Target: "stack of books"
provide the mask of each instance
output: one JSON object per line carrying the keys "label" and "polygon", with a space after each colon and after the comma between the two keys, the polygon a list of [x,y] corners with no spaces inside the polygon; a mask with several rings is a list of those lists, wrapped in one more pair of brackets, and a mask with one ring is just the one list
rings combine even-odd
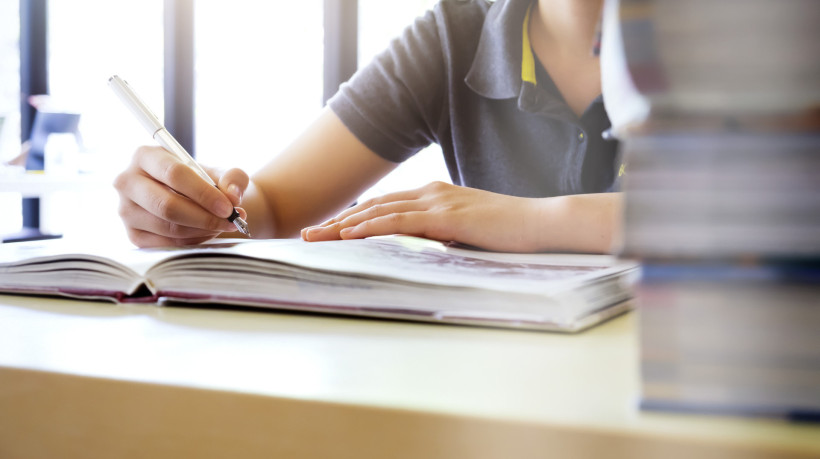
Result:
{"label": "stack of books", "polygon": [[642,261],[642,275],[637,291],[640,318],[642,401],[643,408],[817,419],[820,415],[820,46],[820,5],[814,0],[688,0],[621,0],[619,11],[626,64],[637,92],[649,102],[649,114],[623,137],[625,209],[621,255]]}

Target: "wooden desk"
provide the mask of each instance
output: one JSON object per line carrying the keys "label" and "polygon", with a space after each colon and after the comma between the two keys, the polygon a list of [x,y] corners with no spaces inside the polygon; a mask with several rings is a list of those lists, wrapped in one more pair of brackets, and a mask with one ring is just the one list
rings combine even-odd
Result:
{"label": "wooden desk", "polygon": [[0,458],[55,457],[158,457],[485,458],[547,457],[566,458],[646,458],[820,457],[820,426],[794,425],[778,421],[640,412],[636,407],[639,380],[634,314],[628,314],[578,336],[261,312],[167,308],[150,305],[121,305],[0,295]]}

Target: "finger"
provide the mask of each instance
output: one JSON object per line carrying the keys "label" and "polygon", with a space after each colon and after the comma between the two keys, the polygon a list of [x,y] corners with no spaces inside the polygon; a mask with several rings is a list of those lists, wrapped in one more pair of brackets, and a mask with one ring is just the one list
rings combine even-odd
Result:
{"label": "finger", "polygon": [[140,149],[135,159],[139,168],[155,180],[167,186],[176,192],[187,197],[193,202],[217,216],[226,218],[232,214],[233,206],[230,199],[200,176],[188,166],[163,149],[159,148],[149,148],[145,147]]}
{"label": "finger", "polygon": [[127,201],[120,204],[120,215],[128,228],[152,233],[162,237],[174,239],[212,238],[220,234],[220,231],[213,231],[176,224],[159,218],[140,207],[132,201]]}
{"label": "finger", "polygon": [[425,203],[418,200],[407,200],[403,201],[399,201],[376,204],[354,214],[350,215],[342,220],[336,225],[340,231],[344,228],[356,226],[365,221],[398,213],[402,213],[426,210]]}
{"label": "finger", "polygon": [[303,228],[301,235],[303,240],[310,242],[326,241],[335,240],[340,240],[341,238],[339,231],[334,231],[332,227],[318,227]]}
{"label": "finger", "polygon": [[240,205],[243,195],[249,184],[249,176],[242,170],[237,168],[233,168],[226,171],[219,177],[218,182],[219,189],[223,191],[231,201],[234,206]]}
{"label": "finger", "polygon": [[225,173],[225,169],[204,165],[200,165],[214,182],[214,183],[218,183],[221,176]]}
{"label": "finger", "polygon": [[417,199],[421,196],[421,189],[415,189],[390,193],[379,197],[372,198],[364,202],[351,207],[340,213],[337,216],[322,223],[317,226],[328,226],[342,221],[346,218],[352,215],[360,212],[368,208],[378,205],[398,201],[409,201]]}
{"label": "finger", "polygon": [[186,197],[174,192],[166,186],[142,175],[133,175],[121,181],[118,185],[122,194],[129,197],[134,203],[160,219],[183,226],[199,228],[211,231],[232,231],[232,226],[225,218],[221,218],[207,211]]}
{"label": "finger", "polygon": [[391,214],[413,212],[425,210],[424,203],[418,200],[392,202],[381,204],[376,204],[359,212],[349,216],[339,222],[331,224],[327,226],[319,226],[307,228],[302,238],[309,241],[330,240],[340,239],[339,232],[346,228],[356,226],[365,221],[387,216]]}
{"label": "finger", "polygon": [[436,238],[432,235],[428,235],[428,230],[431,226],[431,214],[426,212],[406,212],[404,213],[396,213],[364,221],[358,225],[340,230],[339,235],[341,239],[357,239],[375,236],[398,234],[404,234],[425,237]]}

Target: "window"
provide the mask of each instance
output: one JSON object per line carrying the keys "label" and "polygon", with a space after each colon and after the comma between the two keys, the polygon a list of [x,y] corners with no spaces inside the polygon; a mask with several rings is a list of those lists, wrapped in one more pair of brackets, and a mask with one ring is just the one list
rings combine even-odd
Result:
{"label": "window", "polygon": [[196,149],[197,159],[205,164],[226,167],[239,167],[251,174],[290,144],[318,114],[322,107],[323,71],[323,0],[303,0],[296,2],[271,2],[267,0],[236,0],[231,2],[196,2],[195,39],[195,69]]}
{"label": "window", "polygon": [[[80,172],[95,173],[103,177],[91,196],[79,196],[73,192],[61,192],[42,197],[41,228],[47,232],[61,233],[67,236],[114,235],[123,228],[117,213],[117,195],[110,183],[116,174],[127,165],[136,147],[152,142],[147,133],[108,88],[107,81],[112,74],[118,74],[130,82],[161,119],[163,111],[163,0],[143,0],[139,2],[112,2],[105,0],[74,0],[70,2],[50,0],[48,13],[49,99],[53,109],[81,113],[80,130],[83,137],[84,148],[77,163]],[[74,216],[77,199],[94,202],[97,218],[94,229]]]}
{"label": "window", "polygon": [[150,138],[107,86],[107,79],[115,73],[129,81],[161,120],[163,113],[163,0],[142,0],[138,2],[113,2],[106,0],[73,0],[69,2],[52,0],[49,4],[49,85],[52,99],[57,107],[82,113],[80,127],[86,147],[95,162],[87,167],[99,170],[119,170],[127,164],[135,147],[150,142]]}
{"label": "window", "polygon": [[[251,174],[289,145],[307,126],[322,108],[323,0],[304,0],[300,2],[274,3],[263,0],[238,0],[229,4],[217,2],[200,2],[196,4],[196,158],[205,164],[241,168]],[[387,2],[376,0],[359,0],[359,65],[365,65],[419,15],[435,4],[437,0],[404,0],[400,2]],[[432,180],[450,181],[439,149],[434,145],[412,158],[367,192],[364,197],[419,186]]]}
{"label": "window", "polygon": [[[19,83],[20,67],[19,40],[20,25],[19,18],[19,1],[1,1],[0,6],[0,83],[0,150],[0,164],[15,158],[20,153],[20,87]],[[20,229],[22,221],[21,199],[19,194],[13,193],[0,193],[0,209],[3,209],[0,221],[0,235],[12,233]],[[0,171],[0,181],[4,172]]]}
{"label": "window", "polygon": [[0,3],[0,81],[4,82],[0,88],[0,116],[2,120],[0,127],[0,158],[8,160],[14,157],[18,152],[20,143],[19,120],[20,87],[19,83],[20,67],[19,40],[19,1],[5,1]]}

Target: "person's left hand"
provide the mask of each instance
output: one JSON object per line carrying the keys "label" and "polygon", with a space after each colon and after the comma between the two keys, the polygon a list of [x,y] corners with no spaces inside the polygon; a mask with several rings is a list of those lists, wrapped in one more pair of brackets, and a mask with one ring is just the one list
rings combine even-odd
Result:
{"label": "person's left hand", "polygon": [[418,236],[443,241],[454,241],[490,250],[521,252],[538,250],[538,229],[541,223],[537,199],[514,197],[481,190],[438,182],[434,182],[417,189],[393,193],[372,199],[349,208],[335,217],[317,226],[305,228],[300,232],[305,241],[318,241],[362,238],[381,235],[402,234]]}

